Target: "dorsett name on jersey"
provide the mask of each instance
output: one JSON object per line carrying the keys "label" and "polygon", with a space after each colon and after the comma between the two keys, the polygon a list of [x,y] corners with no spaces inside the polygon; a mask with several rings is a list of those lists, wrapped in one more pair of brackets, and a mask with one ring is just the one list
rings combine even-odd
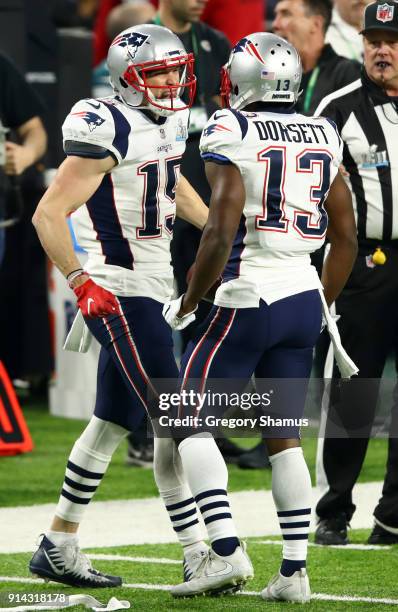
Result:
{"label": "dorsett name on jersey", "polygon": [[[111,172],[105,175],[98,189],[86,203],[73,214],[72,220],[78,242],[88,253],[88,263],[84,266],[97,282],[118,295],[141,295],[164,301],[172,294],[173,277],[170,262],[170,245],[175,214],[175,191],[179,176],[181,158],[185,148],[189,111],[179,111],[168,117],[156,117],[148,111],[143,112],[126,106],[116,96],[99,100],[95,99],[82,100],[73,107],[63,126],[63,140],[71,142],[83,143],[88,146],[67,147],[68,155],[95,157],[112,156],[117,163]],[[90,145],[101,148],[93,151]]]}
{"label": "dorsett name on jersey", "polygon": [[325,118],[310,118],[293,112],[239,112],[227,109],[216,112],[209,120],[203,132],[200,145],[202,157],[206,161],[221,164],[233,164],[239,169],[245,186],[246,198],[242,216],[229,260],[223,274],[223,282],[217,291],[215,304],[228,307],[253,307],[263,298],[268,303],[302,291],[321,287],[318,276],[311,264],[309,255],[324,244],[328,221],[324,203],[342,159],[342,143],[334,123]]}
{"label": "dorsett name on jersey", "polygon": [[269,120],[263,121],[254,119],[253,123],[257,129],[258,135],[260,140],[264,141],[268,140],[273,141],[289,142],[311,144],[329,144],[329,140],[326,131],[325,126],[319,123],[288,123],[285,125],[279,121],[273,120]]}

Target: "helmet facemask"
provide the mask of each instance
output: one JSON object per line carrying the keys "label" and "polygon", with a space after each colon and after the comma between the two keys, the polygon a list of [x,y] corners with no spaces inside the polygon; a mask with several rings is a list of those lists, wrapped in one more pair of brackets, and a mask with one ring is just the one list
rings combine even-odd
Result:
{"label": "helmet facemask", "polygon": [[221,68],[221,75],[220,94],[221,98],[222,108],[230,108],[230,97],[232,90],[232,86],[229,74],[228,65],[226,65]]}
{"label": "helmet facemask", "polygon": [[[192,53],[184,55],[180,55],[176,58],[168,58],[140,63],[130,64],[123,75],[123,79],[127,85],[137,92],[142,94],[142,103],[140,107],[147,106],[159,115],[168,116],[178,111],[190,108],[193,103],[196,90],[196,78],[193,71],[194,67],[194,55]],[[178,84],[168,85],[150,85],[147,80],[157,71],[168,70],[178,68],[180,71],[180,78]],[[169,95],[164,97],[156,96],[167,91]],[[187,99],[185,103],[182,99],[182,96],[187,92]]]}

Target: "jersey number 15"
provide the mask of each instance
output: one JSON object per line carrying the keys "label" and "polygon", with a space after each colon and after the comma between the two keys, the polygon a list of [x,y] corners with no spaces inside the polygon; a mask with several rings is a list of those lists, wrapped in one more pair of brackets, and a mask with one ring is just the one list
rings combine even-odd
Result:
{"label": "jersey number 15", "polygon": [[[145,182],[142,203],[142,223],[141,227],[136,228],[136,235],[137,239],[148,239],[159,238],[162,234],[163,224],[160,223],[159,194],[159,190],[161,175],[160,176],[161,169],[159,160],[147,162],[137,169],[138,176],[143,176]],[[171,203],[175,204],[175,192],[178,179],[178,174],[181,161],[181,156],[166,159],[164,167],[165,175],[164,186],[165,196]],[[173,227],[174,214],[165,216],[164,223],[165,228],[171,235]]]}

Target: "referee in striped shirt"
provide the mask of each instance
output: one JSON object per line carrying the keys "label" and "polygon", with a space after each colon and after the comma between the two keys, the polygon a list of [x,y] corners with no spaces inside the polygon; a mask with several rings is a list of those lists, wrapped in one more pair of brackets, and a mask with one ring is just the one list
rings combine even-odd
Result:
{"label": "referee in striped shirt", "polygon": [[[359,253],[352,273],[344,290],[336,302],[336,311],[341,317],[338,324],[344,347],[359,368],[360,379],[341,384],[336,380],[332,383],[330,399],[322,425],[326,428],[319,442],[317,471],[318,483],[324,492],[317,505],[317,514],[320,520],[315,537],[317,543],[327,545],[348,543],[347,526],[355,510],[352,498],[352,490],[363,464],[374,419],[380,380],[388,354],[393,349],[398,353],[398,2],[382,0],[368,5],[364,17],[364,63],[361,78],[328,96],[319,105],[316,114],[329,117],[335,121],[344,143],[343,162],[351,188],[357,220]],[[388,448],[387,470],[381,499],[374,511],[375,525],[368,541],[373,544],[398,543],[398,436],[398,407],[394,405]]]}

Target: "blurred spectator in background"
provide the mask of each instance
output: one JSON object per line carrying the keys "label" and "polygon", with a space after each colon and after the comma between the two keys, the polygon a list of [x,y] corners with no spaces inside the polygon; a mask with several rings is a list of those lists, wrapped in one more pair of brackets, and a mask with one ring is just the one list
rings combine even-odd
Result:
{"label": "blurred spectator in background", "polygon": [[[215,29],[217,29],[225,34],[233,45],[249,32],[264,31],[265,9],[264,0],[192,0],[191,5],[199,4],[206,5],[200,19]],[[140,0],[101,0],[96,19],[94,30],[95,34],[94,47],[94,65],[99,64],[106,56],[111,39],[106,30],[106,24],[107,16],[114,7],[122,3],[133,4]],[[149,0],[155,8],[159,8],[160,0]],[[180,4],[183,8],[186,4],[185,0],[181,0]],[[175,8],[179,5],[174,4]]]}
{"label": "blurred spectator in background", "polygon": [[108,49],[111,41],[106,31],[107,17],[112,9],[121,4],[121,0],[101,0],[98,9],[94,25],[94,66],[96,66],[106,58]]}
{"label": "blurred spectator in background", "polygon": [[363,42],[362,38],[359,34],[363,19],[364,10],[371,0],[334,0],[334,6],[332,20],[326,36],[326,42],[330,44],[338,55],[361,62],[363,55]]}
{"label": "blurred spectator in background", "polygon": [[93,30],[96,13],[101,0],[54,0],[54,6],[52,14],[56,26],[60,28],[77,27]]}
{"label": "blurred spectator in background", "polygon": [[147,0],[134,0],[134,2],[129,2],[114,8],[108,16],[106,26],[107,35],[112,40],[118,33],[127,28],[135,25],[149,22],[154,16],[156,11],[153,5]]}
{"label": "blurred spectator in background", "polygon": [[[42,192],[42,180],[34,165],[46,151],[46,134],[40,117],[44,110],[41,101],[11,61],[5,56],[0,54],[0,124],[8,130],[5,145],[4,165],[0,169],[3,201],[7,215],[15,216],[15,211],[7,212],[10,200],[23,208],[19,222],[6,230],[6,244],[0,275],[2,299],[0,303],[0,357],[12,378],[23,378],[30,375],[50,374],[50,345],[47,298],[46,261],[42,255],[40,246],[30,221],[33,212]],[[4,232],[0,236],[0,252],[4,244]]]}
{"label": "blurred spectator in background", "polygon": [[297,111],[312,116],[320,101],[327,95],[356,80],[360,73],[360,63],[337,55],[331,46],[325,43],[325,36],[331,22],[332,14],[332,0],[279,0],[275,8],[275,18],[273,24],[273,29],[276,34],[284,38],[294,45],[299,52],[303,65],[302,94],[297,106]]}
{"label": "blurred spectator in background", "polygon": [[266,31],[271,30],[272,22],[274,19],[275,15],[274,10],[275,12],[275,7],[277,3],[277,0],[264,0],[264,14],[266,19],[265,30]]}
{"label": "blurred spectator in background", "polygon": [[264,0],[208,0],[207,4],[202,16],[202,20],[209,25],[223,32],[229,39],[233,45],[249,33],[254,32],[260,32],[264,30],[264,20],[265,16],[264,7]]}
{"label": "blurred spectator in background", "polygon": [[[110,40],[113,40],[118,33],[130,27],[150,21],[155,16],[155,7],[147,0],[135,0],[137,1],[127,3],[117,6],[111,10],[106,19],[106,33]],[[102,97],[112,95],[112,88],[109,81],[109,73],[105,59],[94,68],[93,75],[93,97]]]}

